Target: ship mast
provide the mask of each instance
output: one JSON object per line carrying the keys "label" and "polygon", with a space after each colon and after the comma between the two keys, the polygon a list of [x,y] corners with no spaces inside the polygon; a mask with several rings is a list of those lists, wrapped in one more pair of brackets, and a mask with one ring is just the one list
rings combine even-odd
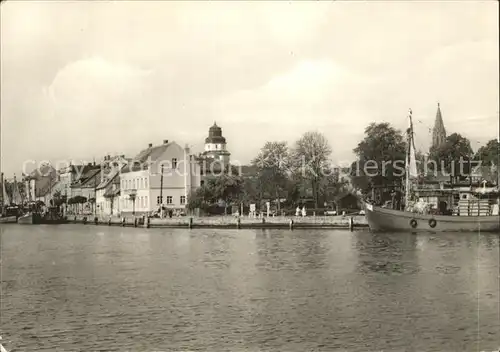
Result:
{"label": "ship mast", "polygon": [[412,117],[412,111],[410,108],[408,114],[409,121],[409,125],[407,136],[408,140],[407,144],[407,148],[405,168],[405,209],[408,209],[408,206],[411,199],[411,174],[416,172],[416,170],[412,170],[412,166],[415,169],[416,165],[414,149],[413,128]]}

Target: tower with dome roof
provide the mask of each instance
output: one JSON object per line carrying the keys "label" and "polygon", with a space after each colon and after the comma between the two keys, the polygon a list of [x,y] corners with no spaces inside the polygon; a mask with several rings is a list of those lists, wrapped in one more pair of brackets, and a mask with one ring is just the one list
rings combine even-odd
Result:
{"label": "tower with dome roof", "polygon": [[230,154],[227,149],[226,139],[222,134],[222,129],[215,123],[209,128],[209,132],[208,136],[205,140],[205,145],[204,152],[202,153],[204,157],[222,161],[225,165],[229,163],[230,158]]}

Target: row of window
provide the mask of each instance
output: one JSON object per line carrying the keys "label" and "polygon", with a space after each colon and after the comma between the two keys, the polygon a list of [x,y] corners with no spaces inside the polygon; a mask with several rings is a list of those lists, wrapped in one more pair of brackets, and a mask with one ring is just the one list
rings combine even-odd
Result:
{"label": "row of window", "polygon": [[121,183],[121,187],[123,190],[132,189],[147,189],[148,187],[148,178],[144,177],[140,178],[138,178],[131,180],[122,180]]}
{"label": "row of window", "polygon": [[[148,196],[140,196],[135,199],[135,208],[141,209],[145,208],[149,208],[148,201]],[[127,198],[123,199],[121,199],[121,204],[122,208],[128,209],[132,209],[134,207],[134,203],[131,199]]]}
{"label": "row of window", "polygon": [[[171,196],[166,196],[166,204],[173,204],[173,197]],[[184,196],[180,196],[180,204],[183,205],[186,203],[186,197]],[[163,196],[158,196],[157,199],[157,204],[163,204],[162,197]]]}
{"label": "row of window", "polygon": [[[135,203],[135,207],[139,209],[144,208],[149,208],[148,201],[148,196],[140,196],[136,198]],[[134,204],[132,200],[128,198],[124,198],[126,199],[121,199],[121,204],[122,208],[126,208],[129,209],[133,208]],[[166,196],[166,204],[168,205],[173,204],[173,197],[171,196]],[[180,196],[180,204],[182,205],[186,204],[186,197],[184,196]],[[162,204],[160,195],[157,198],[157,204]]]}
{"label": "row of window", "polygon": [[[140,178],[126,180],[122,180],[121,185],[121,189],[125,190],[130,189],[147,189],[148,187],[148,180],[145,176]],[[176,158],[172,158],[171,167],[172,169],[176,169],[178,164]],[[162,165],[163,168],[166,165]]]}

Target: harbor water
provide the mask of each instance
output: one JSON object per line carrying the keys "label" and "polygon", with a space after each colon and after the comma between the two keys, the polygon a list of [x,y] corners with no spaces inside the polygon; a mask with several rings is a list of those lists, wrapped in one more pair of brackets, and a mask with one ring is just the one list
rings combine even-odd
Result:
{"label": "harbor water", "polygon": [[0,334],[8,351],[215,351],[364,351],[492,351],[500,346],[499,236],[495,234],[372,234],[367,231],[325,230],[262,230],[144,229],[82,225],[38,226],[0,225],[2,290]]}

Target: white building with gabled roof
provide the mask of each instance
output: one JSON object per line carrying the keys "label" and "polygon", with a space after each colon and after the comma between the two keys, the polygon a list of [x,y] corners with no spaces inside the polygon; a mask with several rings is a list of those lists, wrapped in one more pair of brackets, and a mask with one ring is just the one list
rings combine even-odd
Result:
{"label": "white building with gabled roof", "polygon": [[201,174],[199,165],[187,146],[183,147],[177,143],[164,140],[163,144],[155,146],[149,144],[147,148],[141,151],[122,171],[120,177],[120,209],[122,214],[130,214],[135,213],[135,215],[150,214],[158,210],[162,204],[167,210],[174,212],[184,211],[186,206],[189,194],[200,186]]}

